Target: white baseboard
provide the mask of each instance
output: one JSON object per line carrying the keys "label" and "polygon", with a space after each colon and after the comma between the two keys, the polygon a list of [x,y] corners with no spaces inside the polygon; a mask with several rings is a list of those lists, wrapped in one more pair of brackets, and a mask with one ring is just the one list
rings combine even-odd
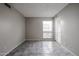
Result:
{"label": "white baseboard", "polygon": [[[24,39],[24,41],[23,41],[14,47],[9,51],[4,54],[3,56],[6,56],[8,54],[18,46],[23,43],[23,42],[29,40],[27,41],[32,41],[37,40],[35,41],[40,40],[38,41],[43,40],[49,40],[47,39]],[[53,39],[48,39],[51,40]]]}
{"label": "white baseboard", "polygon": [[46,39],[40,38],[42,39],[26,39],[26,41],[54,41],[56,40],[50,39]]}
{"label": "white baseboard", "polygon": [[8,54],[17,47],[25,41],[27,40],[23,39],[25,40],[23,41],[14,47],[9,51],[2,56],[6,56]]}
{"label": "white baseboard", "polygon": [[[24,39],[25,40],[20,43],[13,48],[2,56],[5,56],[10,53],[14,49],[25,41],[28,40],[28,41],[34,41],[34,40],[42,40],[42,39]],[[59,43],[63,49],[64,48],[66,51],[70,52],[73,56],[78,56],[64,46]],[[43,39],[44,40],[44,39]]]}
{"label": "white baseboard", "polygon": [[64,49],[69,52],[74,56],[78,56],[76,54],[71,51],[63,45],[59,43],[63,49],[64,47]]}
{"label": "white baseboard", "polygon": [[62,45],[60,46],[66,50],[66,51],[70,52],[73,56],[78,56],[76,54],[71,51],[63,45],[56,40],[56,42],[60,45]]}

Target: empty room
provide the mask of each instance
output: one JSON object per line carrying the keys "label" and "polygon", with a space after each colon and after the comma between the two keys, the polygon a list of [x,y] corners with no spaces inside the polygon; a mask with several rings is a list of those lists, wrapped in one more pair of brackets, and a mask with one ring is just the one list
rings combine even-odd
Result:
{"label": "empty room", "polygon": [[79,45],[78,47],[79,43],[79,4],[77,3],[0,3],[0,56],[79,56]]}

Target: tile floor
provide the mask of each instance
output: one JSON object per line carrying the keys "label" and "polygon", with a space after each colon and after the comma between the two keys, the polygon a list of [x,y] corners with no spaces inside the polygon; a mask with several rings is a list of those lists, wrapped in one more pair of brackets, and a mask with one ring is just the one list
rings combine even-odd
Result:
{"label": "tile floor", "polygon": [[74,56],[69,52],[67,51],[63,48],[55,41],[26,41],[23,43],[11,52],[8,54],[6,55],[9,56]]}

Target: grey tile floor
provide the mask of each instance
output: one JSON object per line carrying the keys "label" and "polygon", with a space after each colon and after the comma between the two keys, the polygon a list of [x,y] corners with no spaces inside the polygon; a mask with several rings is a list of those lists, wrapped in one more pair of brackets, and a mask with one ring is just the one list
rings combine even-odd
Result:
{"label": "grey tile floor", "polygon": [[55,41],[26,41],[23,43],[11,52],[6,56],[72,56],[72,54],[71,53],[67,51],[63,48]]}

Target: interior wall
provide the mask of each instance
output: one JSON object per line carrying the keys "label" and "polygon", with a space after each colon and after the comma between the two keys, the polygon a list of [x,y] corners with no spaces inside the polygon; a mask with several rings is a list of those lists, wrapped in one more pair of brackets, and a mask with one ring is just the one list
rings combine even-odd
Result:
{"label": "interior wall", "polygon": [[77,55],[79,55],[79,45],[78,47],[79,43],[79,4],[70,4],[64,8],[55,18],[55,22],[56,28],[55,27],[56,31],[56,40],[61,44],[72,52]]}
{"label": "interior wall", "polygon": [[38,40],[43,39],[43,26],[42,22],[44,21],[51,20],[53,21],[52,17],[26,17],[26,21],[25,19],[26,23],[26,26],[25,24],[26,28],[26,32],[25,36],[28,41],[28,39],[31,40],[29,39],[34,40]]}
{"label": "interior wall", "polygon": [[22,43],[24,41],[25,37],[24,38],[25,34],[24,36],[25,32],[25,21],[24,17],[13,8],[9,9],[9,8],[2,4],[0,4],[0,55],[6,55],[8,53],[18,45]]}

